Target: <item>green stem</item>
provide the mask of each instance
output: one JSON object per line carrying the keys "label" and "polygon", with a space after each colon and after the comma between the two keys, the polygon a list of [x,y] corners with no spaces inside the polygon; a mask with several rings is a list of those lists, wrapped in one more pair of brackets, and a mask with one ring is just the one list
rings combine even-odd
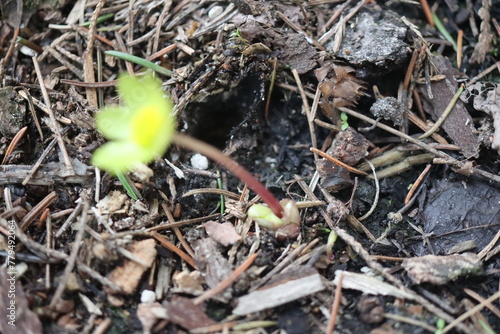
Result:
{"label": "green stem", "polygon": [[242,166],[216,148],[204,142],[188,136],[176,132],[173,137],[173,143],[192,151],[194,151],[204,155],[216,162],[220,164],[245,183],[256,193],[257,193],[273,212],[277,216],[282,219],[283,215],[283,209],[278,201],[267,188]]}
{"label": "green stem", "polygon": [[137,64],[150,69],[156,72],[170,77],[171,75],[171,71],[149,61],[139,57],[118,51],[110,50],[112,51],[105,51],[105,54],[113,56],[117,58]]}

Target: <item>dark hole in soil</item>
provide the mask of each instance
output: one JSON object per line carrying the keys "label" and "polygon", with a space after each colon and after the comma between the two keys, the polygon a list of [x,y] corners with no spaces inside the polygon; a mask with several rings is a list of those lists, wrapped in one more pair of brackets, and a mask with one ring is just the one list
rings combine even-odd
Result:
{"label": "dark hole in soil", "polygon": [[231,130],[243,121],[246,115],[260,105],[264,92],[264,83],[258,74],[251,74],[241,80],[235,88],[231,89],[226,88],[222,93],[210,95],[205,98],[200,102],[192,103],[186,109],[186,119],[193,120],[189,125],[188,132],[193,136],[217,147],[223,149],[229,137]]}

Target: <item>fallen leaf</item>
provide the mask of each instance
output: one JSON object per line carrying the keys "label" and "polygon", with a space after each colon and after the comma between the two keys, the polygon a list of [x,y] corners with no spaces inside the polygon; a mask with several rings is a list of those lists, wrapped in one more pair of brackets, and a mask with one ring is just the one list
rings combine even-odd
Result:
{"label": "fallen leaf", "polygon": [[192,330],[197,328],[210,326],[216,324],[216,322],[207,316],[201,304],[196,304],[190,299],[178,296],[174,296],[169,304],[165,306],[167,312],[167,316],[168,320],[183,327],[188,330]]}
{"label": "fallen leaf", "polygon": [[96,206],[102,213],[111,214],[121,209],[128,197],[124,194],[118,191],[114,191],[99,201],[96,205]]}
{"label": "fallen leaf", "polygon": [[228,247],[226,246],[232,245],[241,240],[241,236],[237,234],[236,230],[233,224],[227,222],[222,224],[214,221],[208,221],[203,224],[208,235],[218,243],[222,245]]}
{"label": "fallen leaf", "polygon": [[157,252],[155,246],[156,244],[154,239],[147,239],[136,242],[130,247],[129,251],[143,263],[148,266],[144,266],[132,260],[128,260],[121,266],[115,268],[108,276],[110,280],[121,288],[125,294],[132,294],[135,290],[143,274],[152,264],[156,257]]}
{"label": "fallen leaf", "polygon": [[202,275],[199,271],[194,271],[189,273],[182,271],[183,272],[178,272],[173,275],[172,279],[175,285],[179,292],[192,294],[197,295],[201,294],[204,290],[202,285],[205,281]]}

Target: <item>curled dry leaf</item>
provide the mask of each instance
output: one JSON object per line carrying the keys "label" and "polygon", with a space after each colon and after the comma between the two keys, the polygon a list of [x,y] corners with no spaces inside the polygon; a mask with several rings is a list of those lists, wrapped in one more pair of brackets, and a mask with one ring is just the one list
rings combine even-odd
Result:
{"label": "curled dry leaf", "polygon": [[498,84],[487,82],[479,82],[470,86],[469,85],[461,96],[461,100],[465,102],[472,102],[474,109],[484,112],[492,116],[494,121],[493,125],[494,125],[495,132],[493,137],[492,148],[496,150],[500,153],[500,85]]}
{"label": "curled dry leaf", "polygon": [[364,82],[353,75],[354,69],[348,66],[338,65],[332,62],[326,62],[319,68],[314,71],[319,83],[319,88],[323,94],[324,98],[321,104],[323,106],[322,110],[331,121],[336,121],[336,116],[330,114],[329,108],[325,105],[329,105],[335,109],[341,107],[352,107],[356,105],[358,100],[363,94],[364,86],[363,87]]}

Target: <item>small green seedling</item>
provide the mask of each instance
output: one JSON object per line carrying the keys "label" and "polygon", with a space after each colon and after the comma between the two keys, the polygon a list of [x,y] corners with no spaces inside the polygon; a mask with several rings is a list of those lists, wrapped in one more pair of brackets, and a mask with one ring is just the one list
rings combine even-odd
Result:
{"label": "small green seedling", "polygon": [[256,204],[251,206],[247,212],[248,216],[260,226],[267,229],[274,231],[277,238],[280,239],[296,239],[299,234],[300,215],[297,207],[294,201],[287,199],[284,199],[279,202],[283,210],[283,216],[280,218],[274,214],[270,208],[262,204]]}
{"label": "small green seedling", "polygon": [[175,131],[175,120],[172,114],[173,106],[169,99],[164,98],[164,93],[158,80],[149,75],[141,79],[129,76],[121,76],[118,81],[118,91],[124,103],[124,106],[109,106],[102,109],[96,116],[96,124],[99,131],[110,141],[95,151],[92,160],[92,164],[112,174],[119,172],[123,173],[133,169],[136,165],[149,163],[164,153],[170,144]]}
{"label": "small green seedling", "polygon": [[338,238],[338,236],[336,232],[332,230],[331,230],[328,237],[326,246],[326,253],[327,257],[329,260],[333,260],[334,259],[333,252],[333,247]]}
{"label": "small green seedling", "polygon": [[343,111],[340,115],[341,121],[341,129],[342,131],[346,130],[349,126],[348,121],[348,117],[346,113],[344,112]]}
{"label": "small green seedling", "polygon": [[245,44],[249,44],[248,40],[245,39],[241,34],[239,29],[238,27],[235,31],[230,34],[230,38],[234,38],[241,42],[241,43]]}
{"label": "small green seedling", "polygon": [[436,323],[437,331],[436,329],[435,334],[442,334],[443,329],[444,329],[446,324],[444,320],[440,318],[439,318]]}

